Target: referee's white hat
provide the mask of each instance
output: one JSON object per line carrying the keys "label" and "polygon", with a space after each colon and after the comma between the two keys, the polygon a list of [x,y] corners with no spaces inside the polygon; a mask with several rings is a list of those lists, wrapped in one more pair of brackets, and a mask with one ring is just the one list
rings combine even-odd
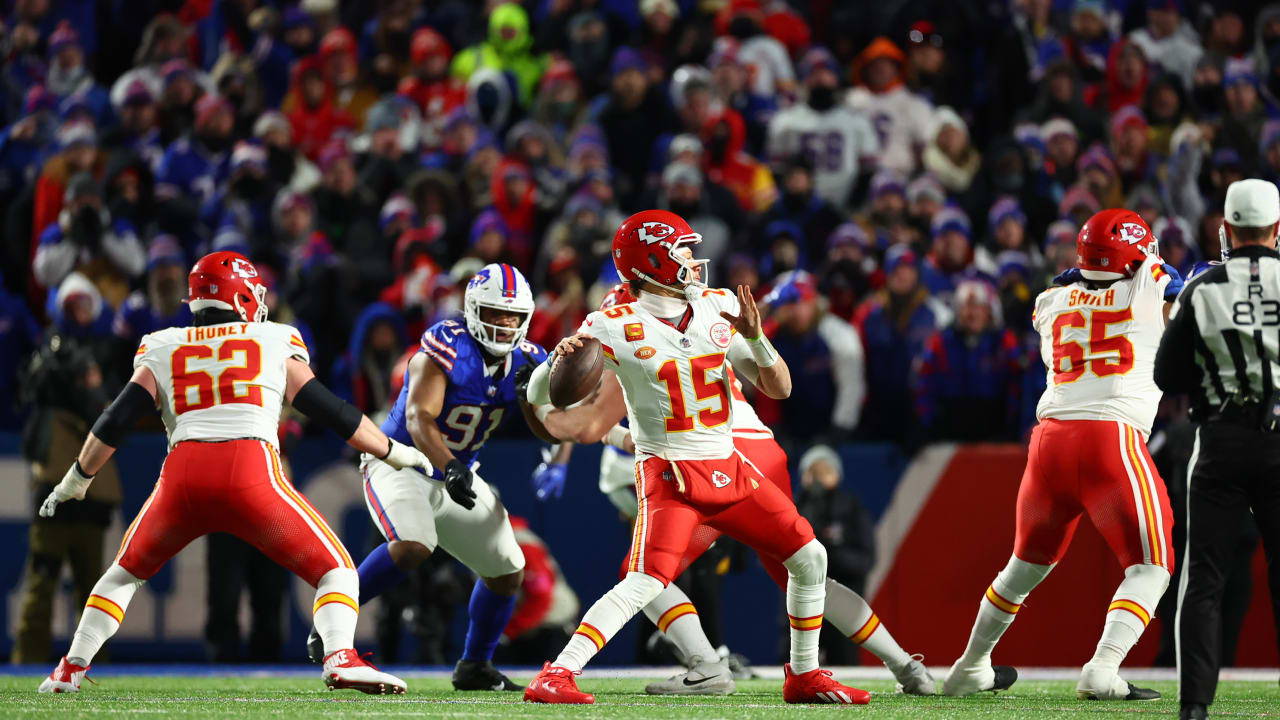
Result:
{"label": "referee's white hat", "polygon": [[1269,181],[1258,179],[1246,179],[1234,182],[1227,189],[1224,212],[1225,221],[1234,227],[1268,227],[1280,220],[1280,192],[1275,184]]}

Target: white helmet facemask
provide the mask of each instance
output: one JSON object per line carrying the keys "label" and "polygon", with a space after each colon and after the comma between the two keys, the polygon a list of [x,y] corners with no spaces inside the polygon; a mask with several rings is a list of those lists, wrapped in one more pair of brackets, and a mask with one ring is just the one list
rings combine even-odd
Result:
{"label": "white helmet facemask", "polygon": [[[525,278],[513,266],[502,264],[490,264],[481,269],[470,281],[464,295],[464,316],[469,334],[490,354],[500,357],[508,355],[526,336],[534,308],[534,302],[531,290]],[[509,326],[486,322],[480,317],[483,309],[519,314],[521,319],[517,326]],[[506,340],[498,339],[503,335],[510,335]]]}

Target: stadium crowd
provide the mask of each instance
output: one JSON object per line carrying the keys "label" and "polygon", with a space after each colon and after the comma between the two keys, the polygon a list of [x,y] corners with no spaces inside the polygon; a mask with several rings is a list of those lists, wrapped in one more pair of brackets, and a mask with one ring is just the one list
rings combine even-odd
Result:
{"label": "stadium crowd", "polygon": [[428,323],[459,311],[462,284],[481,264],[502,259],[525,271],[539,295],[529,339],[548,346],[573,329],[617,278],[607,251],[613,230],[625,215],[648,206],[675,210],[700,231],[715,285],[749,284],[772,305],[769,333],[797,376],[791,400],[759,409],[793,446],[858,438],[915,445],[933,439],[1018,439],[1030,425],[1044,376],[1029,311],[1036,293],[1072,261],[1080,221],[1103,206],[1135,208],[1153,226],[1166,259],[1182,271],[1215,254],[1225,186],[1243,176],[1280,177],[1280,6],[1174,0],[1042,0],[893,4],[766,0],[538,0],[534,1],[388,0],[369,2],[234,0],[10,0],[4,7],[0,92],[0,205],[4,218],[0,307],[0,427],[21,426],[16,377],[47,326],[89,348],[109,395],[125,380],[138,338],[154,329],[186,322],[184,271],[204,251],[238,248],[270,272],[272,316],[303,329],[318,372],[368,413],[387,407],[396,361]]}

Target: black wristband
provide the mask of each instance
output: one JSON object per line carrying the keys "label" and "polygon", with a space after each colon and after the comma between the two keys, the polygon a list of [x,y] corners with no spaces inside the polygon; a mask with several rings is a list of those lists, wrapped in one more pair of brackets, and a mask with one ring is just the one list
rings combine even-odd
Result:
{"label": "black wristband", "polygon": [[95,477],[95,476],[85,472],[83,466],[79,463],[78,458],[74,462],[74,466],[77,472],[82,476],[91,479]]}
{"label": "black wristband", "polygon": [[115,399],[99,416],[92,427],[92,434],[105,444],[113,448],[117,448],[127,433],[144,413],[155,408],[155,400],[151,394],[139,384],[130,381]]}
{"label": "black wristband", "polygon": [[338,397],[317,379],[313,378],[297,391],[292,401],[293,408],[331,429],[345,440],[350,439],[359,428],[364,416],[360,410]]}
{"label": "black wristband", "polygon": [[393,447],[393,440],[388,435],[388,443],[387,450],[379,459],[385,460],[391,454]]}

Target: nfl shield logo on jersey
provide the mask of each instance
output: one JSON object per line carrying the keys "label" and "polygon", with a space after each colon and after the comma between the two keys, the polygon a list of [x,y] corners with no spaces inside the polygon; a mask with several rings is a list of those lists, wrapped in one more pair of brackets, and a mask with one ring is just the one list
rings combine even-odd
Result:
{"label": "nfl shield logo on jersey", "polygon": [[725,473],[717,470],[712,473],[712,482],[715,487],[719,488],[723,488],[727,486],[732,482],[732,478]]}
{"label": "nfl shield logo on jersey", "polygon": [[680,342],[681,347],[687,349],[691,347],[692,343],[690,339],[686,337],[681,337]]}

